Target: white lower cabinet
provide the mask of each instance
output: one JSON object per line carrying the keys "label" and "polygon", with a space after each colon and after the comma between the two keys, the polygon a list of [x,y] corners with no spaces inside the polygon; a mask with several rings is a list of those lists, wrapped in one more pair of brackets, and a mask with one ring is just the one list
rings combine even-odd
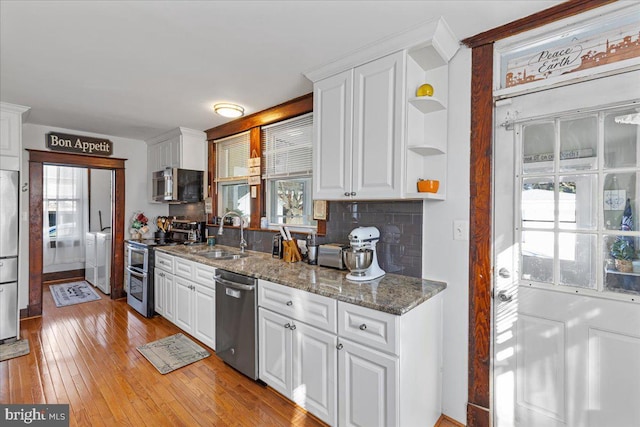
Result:
{"label": "white lower cabinet", "polygon": [[259,377],[276,390],[322,420],[332,425],[336,425],[336,391],[337,357],[336,350],[337,336],[260,307],[259,312]]}
{"label": "white lower cabinet", "polygon": [[[156,267],[154,273],[154,285],[155,311],[184,331],[192,335],[206,345],[215,350],[215,268],[178,257],[173,257],[163,254],[156,257]],[[167,271],[176,272],[173,275]]]}
{"label": "white lower cabinet", "polygon": [[[330,425],[371,427],[380,426],[434,426],[441,414],[441,338],[442,295],[436,295],[403,315],[399,316],[331,299],[273,283],[260,280],[258,297],[259,311],[259,377],[270,386]],[[314,319],[306,324],[301,318]]]}
{"label": "white lower cabinet", "polygon": [[176,306],[174,324],[189,334],[193,334],[194,310],[194,292],[195,286],[192,281],[176,276],[175,279],[175,300]]}
{"label": "white lower cabinet", "polygon": [[339,426],[390,426],[397,425],[397,386],[399,365],[397,357],[390,356],[342,338],[339,343],[338,362]]}

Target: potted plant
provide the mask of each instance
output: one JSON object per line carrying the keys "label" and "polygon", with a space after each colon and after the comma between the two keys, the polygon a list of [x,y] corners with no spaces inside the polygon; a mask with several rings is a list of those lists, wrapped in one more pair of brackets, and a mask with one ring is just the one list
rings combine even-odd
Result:
{"label": "potted plant", "polygon": [[635,254],[632,246],[626,239],[620,239],[615,241],[612,245],[611,250],[611,255],[615,261],[615,266],[618,271],[623,272],[629,272],[633,271],[632,260]]}

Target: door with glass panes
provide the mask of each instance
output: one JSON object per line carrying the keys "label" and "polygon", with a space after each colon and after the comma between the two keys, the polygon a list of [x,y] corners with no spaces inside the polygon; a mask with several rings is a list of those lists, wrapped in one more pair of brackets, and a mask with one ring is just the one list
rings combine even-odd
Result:
{"label": "door with glass panes", "polygon": [[493,414],[495,426],[639,426],[640,422],[640,193],[640,70],[498,101],[495,111],[494,170]]}

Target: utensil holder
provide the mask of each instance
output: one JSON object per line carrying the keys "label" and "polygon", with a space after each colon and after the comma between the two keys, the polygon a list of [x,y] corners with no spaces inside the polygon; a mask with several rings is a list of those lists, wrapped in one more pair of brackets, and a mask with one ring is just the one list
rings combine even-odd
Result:
{"label": "utensil holder", "polygon": [[283,260],[286,262],[297,262],[302,260],[302,257],[298,247],[296,239],[291,240],[283,241]]}

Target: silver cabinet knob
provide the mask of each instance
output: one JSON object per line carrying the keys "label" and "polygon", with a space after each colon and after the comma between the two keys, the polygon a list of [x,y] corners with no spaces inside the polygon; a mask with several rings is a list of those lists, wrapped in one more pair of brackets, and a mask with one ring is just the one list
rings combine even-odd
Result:
{"label": "silver cabinet knob", "polygon": [[293,302],[291,301],[289,301],[285,304],[288,306],[292,306],[293,304]]}
{"label": "silver cabinet knob", "polygon": [[296,329],[296,325],[294,323],[292,326],[291,324],[290,330],[292,330],[292,331]]}
{"label": "silver cabinet knob", "polygon": [[504,291],[500,291],[497,296],[500,301],[503,302],[508,302],[512,301],[513,297],[512,295],[506,295],[508,294]]}
{"label": "silver cabinet knob", "polygon": [[350,196],[356,196],[356,192],[352,192],[351,191]]}
{"label": "silver cabinet knob", "polygon": [[367,328],[366,324],[361,324],[359,327],[360,330],[366,330]]}
{"label": "silver cabinet knob", "polygon": [[348,197],[350,194],[349,192],[345,192],[344,195]]}
{"label": "silver cabinet knob", "polygon": [[336,346],[337,350],[342,350],[343,346],[344,345],[340,343]]}
{"label": "silver cabinet knob", "polygon": [[501,278],[510,278],[511,276],[511,274],[509,270],[504,267],[499,269],[498,273]]}
{"label": "silver cabinet knob", "polygon": [[291,328],[291,327],[290,323],[288,323],[284,325],[284,328],[289,328],[287,329]]}

